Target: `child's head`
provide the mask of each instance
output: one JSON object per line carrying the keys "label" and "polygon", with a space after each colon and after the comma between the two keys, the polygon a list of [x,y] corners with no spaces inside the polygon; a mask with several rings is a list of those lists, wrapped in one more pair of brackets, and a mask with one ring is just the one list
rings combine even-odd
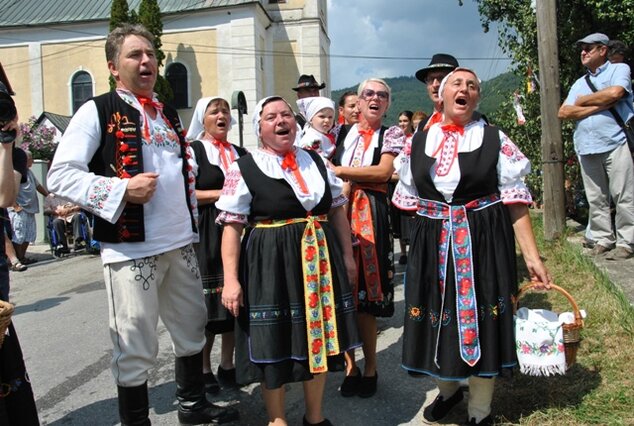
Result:
{"label": "child's head", "polygon": [[334,103],[331,99],[323,97],[310,97],[297,100],[297,105],[311,127],[320,132],[326,134],[331,130],[334,124],[334,115],[335,107]]}

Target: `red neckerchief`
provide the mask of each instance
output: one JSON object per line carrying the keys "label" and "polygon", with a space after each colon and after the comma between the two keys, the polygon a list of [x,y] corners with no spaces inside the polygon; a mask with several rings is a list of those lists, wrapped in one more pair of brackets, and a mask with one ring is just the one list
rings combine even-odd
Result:
{"label": "red neckerchief", "polygon": [[434,112],[430,118],[425,125],[423,130],[427,130],[432,125],[441,121],[442,121],[442,115],[443,114],[438,111],[434,111]]}
{"label": "red neckerchief", "polygon": [[[210,142],[215,146],[216,146],[220,154],[220,158],[224,170],[228,171],[230,165],[235,159],[235,155],[232,148],[230,143],[226,141],[220,141],[215,138]],[[227,158],[227,151],[228,153],[229,158]]]}
{"label": "red neckerchief", "polygon": [[358,133],[362,136],[364,144],[364,152],[366,151],[370,144],[371,143],[374,132],[374,130],[372,129],[368,129],[366,130],[362,129],[358,129]]}
{"label": "red neckerchief", "polygon": [[327,133],[326,136],[330,141],[332,145],[335,145],[335,136],[333,134],[329,133]]}
{"label": "red neckerchief", "polygon": [[154,107],[167,123],[167,119],[163,115],[163,103],[157,102],[150,98],[142,96],[137,96],[137,100],[140,102],[141,108],[143,112],[144,124],[144,136],[148,142],[150,142],[149,121],[147,113],[144,107],[147,105]]}
{"label": "red neckerchief", "polygon": [[297,181],[299,185],[301,190],[303,194],[308,194],[308,189],[304,180],[301,174],[298,169],[295,152],[292,150],[286,153],[281,164],[281,167],[286,170],[290,170]]}
{"label": "red neckerchief", "polygon": [[440,154],[437,159],[436,176],[446,176],[449,172],[458,154],[458,136],[455,134],[464,135],[464,127],[455,124],[441,125],[441,129],[443,132],[443,139],[440,145],[432,155],[435,159],[440,150]]}

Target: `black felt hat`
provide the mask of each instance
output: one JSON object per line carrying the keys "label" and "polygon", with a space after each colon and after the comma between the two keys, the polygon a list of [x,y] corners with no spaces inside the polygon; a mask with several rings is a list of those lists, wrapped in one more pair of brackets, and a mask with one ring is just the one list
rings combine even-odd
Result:
{"label": "black felt hat", "polygon": [[416,78],[421,82],[426,83],[426,79],[427,75],[430,71],[437,70],[447,70],[451,71],[459,66],[457,59],[452,55],[440,53],[433,55],[433,56],[428,66],[419,70],[415,74]]}
{"label": "black felt hat", "polygon": [[298,82],[297,87],[291,89],[298,92],[300,89],[309,88],[316,88],[320,90],[325,88],[326,84],[322,82],[320,86],[313,75],[300,75]]}

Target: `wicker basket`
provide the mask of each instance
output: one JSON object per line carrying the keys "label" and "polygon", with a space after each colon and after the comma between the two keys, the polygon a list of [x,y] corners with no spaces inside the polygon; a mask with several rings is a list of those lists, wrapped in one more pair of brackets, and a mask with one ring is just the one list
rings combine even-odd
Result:
{"label": "wicker basket", "polygon": [[[572,306],[575,319],[574,323],[568,324],[563,324],[563,336],[565,351],[565,355],[567,368],[570,368],[576,361],[577,352],[581,341],[580,332],[584,325],[583,318],[576,302],[572,296],[564,289],[552,283],[551,288],[559,292],[566,297]],[[535,288],[538,283],[530,283],[520,288],[516,299],[514,308],[517,312],[520,297],[527,291]]]}
{"label": "wicker basket", "polygon": [[0,348],[2,346],[7,328],[11,321],[11,317],[14,310],[14,306],[11,303],[0,300]]}

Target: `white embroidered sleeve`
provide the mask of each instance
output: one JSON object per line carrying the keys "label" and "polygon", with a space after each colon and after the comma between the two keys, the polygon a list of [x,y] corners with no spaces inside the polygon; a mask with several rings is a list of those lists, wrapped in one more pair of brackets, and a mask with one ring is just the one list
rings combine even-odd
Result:
{"label": "white embroidered sleeve", "polygon": [[221,211],[216,220],[217,224],[234,223],[241,223],[246,224],[250,211],[252,196],[242,176],[238,163],[232,163],[226,176],[223,188],[219,199],[216,203],[216,208]]}
{"label": "white embroidered sleeve", "polygon": [[112,178],[98,175],[88,171],[88,165],[100,145],[101,131],[97,110],[94,102],[90,101],[84,104],[75,114],[70,123],[59,144],[52,164],[47,177],[47,184],[49,191],[68,199],[109,222],[115,223],[122,211],[125,204],[123,200],[129,179]]}
{"label": "white embroidered sleeve", "polygon": [[531,168],[529,160],[526,157],[510,139],[504,133],[500,131],[500,150],[497,168],[499,188],[502,201],[506,204],[520,203],[527,204],[532,204],[532,197],[529,190],[524,181],[524,177],[530,173]]}
{"label": "white embroidered sleeve", "polygon": [[413,211],[417,209],[418,199],[418,194],[413,179],[410,163],[411,139],[410,139],[402,151],[394,160],[394,165],[395,171],[399,176],[399,180],[396,186],[392,199],[392,204],[402,210]]}
{"label": "white embroidered sleeve", "polygon": [[395,155],[399,154],[405,145],[406,141],[406,137],[402,129],[397,126],[392,126],[385,131],[381,154],[388,153]]}
{"label": "white embroidered sleeve", "polygon": [[325,165],[326,165],[328,182],[330,186],[332,198],[332,203],[331,207],[334,208],[339,207],[348,203],[348,199],[343,193],[343,182],[340,178],[335,175],[334,169],[332,165],[329,161],[324,161]]}

